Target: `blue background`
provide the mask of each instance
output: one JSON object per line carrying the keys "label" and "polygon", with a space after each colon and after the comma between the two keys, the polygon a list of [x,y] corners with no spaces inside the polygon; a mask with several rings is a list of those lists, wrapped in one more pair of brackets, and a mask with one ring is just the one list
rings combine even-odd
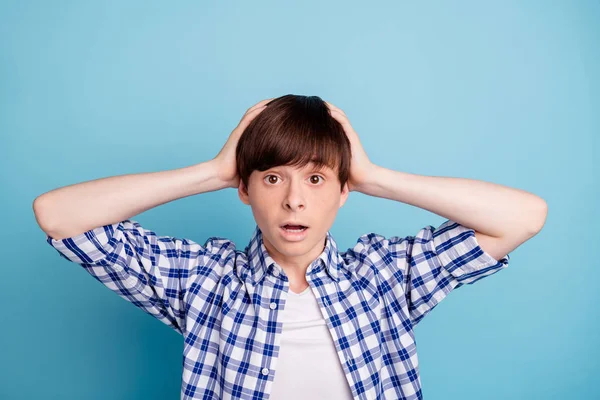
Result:
{"label": "blue background", "polygon": [[[179,168],[209,160],[217,154],[247,108],[261,100],[290,93],[319,96],[345,110],[372,161],[385,167],[417,174],[479,179],[526,190],[543,197],[550,206],[546,225],[539,234],[512,252],[509,269],[452,293],[415,329],[425,399],[599,399],[600,389],[593,381],[600,371],[598,279],[598,160],[600,125],[600,3],[596,1],[390,2],[306,1],[296,5],[289,2],[112,1],[90,2],[3,1],[0,6],[0,155],[3,262],[0,284],[0,399],[179,399],[183,338],[95,281],[81,267],[64,259],[47,244],[33,214],[32,203],[36,196],[55,188],[102,177]],[[233,188],[172,201],[135,217],[146,229],[203,243],[210,236],[228,237],[243,249],[255,226],[250,208],[242,204]],[[331,230],[341,248],[351,247],[362,233],[413,236],[421,227],[442,223],[443,217],[409,205],[352,192]]]}

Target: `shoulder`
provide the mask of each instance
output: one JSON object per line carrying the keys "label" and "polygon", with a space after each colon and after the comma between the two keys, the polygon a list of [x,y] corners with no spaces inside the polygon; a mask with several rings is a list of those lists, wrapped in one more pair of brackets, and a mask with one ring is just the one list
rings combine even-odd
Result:
{"label": "shoulder", "polygon": [[353,256],[361,255],[362,256],[372,256],[375,254],[385,254],[391,251],[396,251],[400,248],[410,246],[416,238],[426,238],[430,236],[434,228],[431,225],[420,230],[416,236],[387,236],[373,232],[366,233],[360,236],[353,247],[348,249],[346,253]]}
{"label": "shoulder", "polygon": [[368,232],[358,237],[354,246],[349,248],[340,255],[351,270],[360,276],[366,276],[374,273],[378,273],[383,269],[388,268],[391,263],[398,258],[400,252],[400,248],[408,243],[407,238],[397,237],[387,237],[381,234],[374,232]]}
{"label": "shoulder", "polygon": [[205,248],[207,253],[217,254],[221,254],[225,253],[234,252],[236,251],[236,246],[234,242],[230,239],[218,236],[213,236],[206,239],[203,247]]}

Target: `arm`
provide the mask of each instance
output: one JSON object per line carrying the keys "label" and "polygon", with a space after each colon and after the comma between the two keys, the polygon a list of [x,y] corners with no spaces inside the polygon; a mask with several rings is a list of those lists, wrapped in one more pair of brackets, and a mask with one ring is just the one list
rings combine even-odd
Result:
{"label": "arm", "polygon": [[330,110],[331,116],[341,124],[351,144],[352,156],[348,186],[350,190],[355,190],[370,195],[400,201],[435,213],[474,231],[475,236],[482,249],[498,260],[540,231],[544,225],[547,213],[547,204],[542,198],[524,191],[486,182],[462,178],[422,176],[391,170],[377,166],[370,161],[347,117],[343,111],[330,103],[326,102]]}
{"label": "arm", "polygon": [[220,243],[211,238],[203,245],[187,239],[159,235],[128,218],[157,205],[182,197],[211,190],[216,190],[222,186],[215,174],[216,164],[212,161],[185,168],[169,171],[111,177],[60,188],[40,196],[34,203],[36,219],[47,235],[46,241],[66,259],[80,265],[93,277],[118,295],[184,335],[186,326],[187,294],[192,284],[200,285],[206,290],[212,290],[223,271],[223,265],[209,256],[221,253]]}
{"label": "arm", "polygon": [[71,237],[96,227],[112,224],[128,219],[149,209],[176,199],[224,188],[226,184],[219,179],[217,174],[218,164],[214,159],[209,161],[183,168],[173,170],[108,177],[59,188],[43,194],[35,199],[33,206],[36,219],[42,230],[55,239]]}
{"label": "arm", "polygon": [[386,169],[371,163],[344,112],[327,102],[332,116],[341,124],[351,144],[352,156],[348,188],[370,195],[399,201],[431,211],[448,219],[437,228],[430,226],[423,228],[414,236],[395,236],[388,238],[373,233],[362,236],[355,252],[364,252],[371,257],[394,294],[390,301],[399,301],[398,309],[409,316],[413,327],[454,289],[492,275],[508,266],[510,252],[542,229],[547,213],[547,205],[543,199],[527,192],[485,182],[459,178],[422,176]]}
{"label": "arm", "polygon": [[177,199],[206,192],[229,188],[236,188],[239,183],[236,162],[236,148],[238,140],[248,125],[266,106],[271,99],[267,99],[256,104],[248,109],[217,156],[209,161],[191,166],[173,170],[148,173],[122,175],[94,180],[59,188],[38,196],[34,201],[33,208],[38,224],[46,234],[56,239],[74,236],[95,228],[116,223],[128,219],[149,209]]}
{"label": "arm", "polygon": [[[228,254],[235,250],[235,245],[225,238],[211,237],[203,245],[187,239],[160,235],[129,218],[150,208],[183,197],[230,187],[236,187],[239,180],[236,173],[235,150],[237,140],[247,125],[263,108],[257,105],[248,110],[220,153],[212,160],[188,167],[169,171],[118,176],[89,181],[53,190],[38,197],[33,206],[38,223],[47,234],[46,241],[57,250],[62,257],[80,265],[97,280],[126,300],[183,334],[186,330],[187,313],[190,307],[202,307],[206,303],[215,301],[212,296],[221,277],[226,273]],[[208,314],[201,313],[196,321],[203,324]],[[191,305],[189,292],[193,294]]]}
{"label": "arm", "polygon": [[373,165],[368,177],[356,190],[369,195],[395,200],[425,209],[474,230],[477,239],[482,248],[496,259],[500,259],[540,231],[544,225],[547,213],[547,205],[543,199],[531,193],[488,182],[462,178],[425,176],[396,171]]}

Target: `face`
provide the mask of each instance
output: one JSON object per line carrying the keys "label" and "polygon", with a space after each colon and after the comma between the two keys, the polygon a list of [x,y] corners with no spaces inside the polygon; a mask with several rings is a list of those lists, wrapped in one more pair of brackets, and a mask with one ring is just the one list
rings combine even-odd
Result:
{"label": "face", "polygon": [[[301,168],[286,166],[280,166],[264,171],[253,171],[249,178],[248,189],[241,181],[237,192],[243,203],[251,206],[253,214],[258,226],[262,231],[265,247],[276,263],[282,267],[287,274],[299,274],[303,277],[307,268],[323,251],[327,234],[333,223],[339,209],[345,202],[348,196],[348,186],[344,184],[344,189],[340,192],[340,182],[335,171],[327,167],[317,170],[313,163]],[[287,232],[281,227],[287,222],[308,227],[304,232],[297,234]]]}

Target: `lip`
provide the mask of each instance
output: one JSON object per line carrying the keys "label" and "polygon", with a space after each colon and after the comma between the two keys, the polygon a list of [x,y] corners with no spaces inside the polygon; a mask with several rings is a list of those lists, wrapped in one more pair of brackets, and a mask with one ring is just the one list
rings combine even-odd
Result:
{"label": "lip", "polygon": [[300,241],[304,239],[307,235],[307,232],[310,228],[307,227],[306,229],[300,232],[294,233],[296,232],[290,232],[286,231],[283,227],[280,227],[279,229],[285,239],[289,241]]}
{"label": "lip", "polygon": [[280,225],[282,227],[286,225],[299,226],[304,226],[308,227],[310,226],[303,224],[305,223],[296,222],[298,221],[293,221],[289,220],[284,222]]}

